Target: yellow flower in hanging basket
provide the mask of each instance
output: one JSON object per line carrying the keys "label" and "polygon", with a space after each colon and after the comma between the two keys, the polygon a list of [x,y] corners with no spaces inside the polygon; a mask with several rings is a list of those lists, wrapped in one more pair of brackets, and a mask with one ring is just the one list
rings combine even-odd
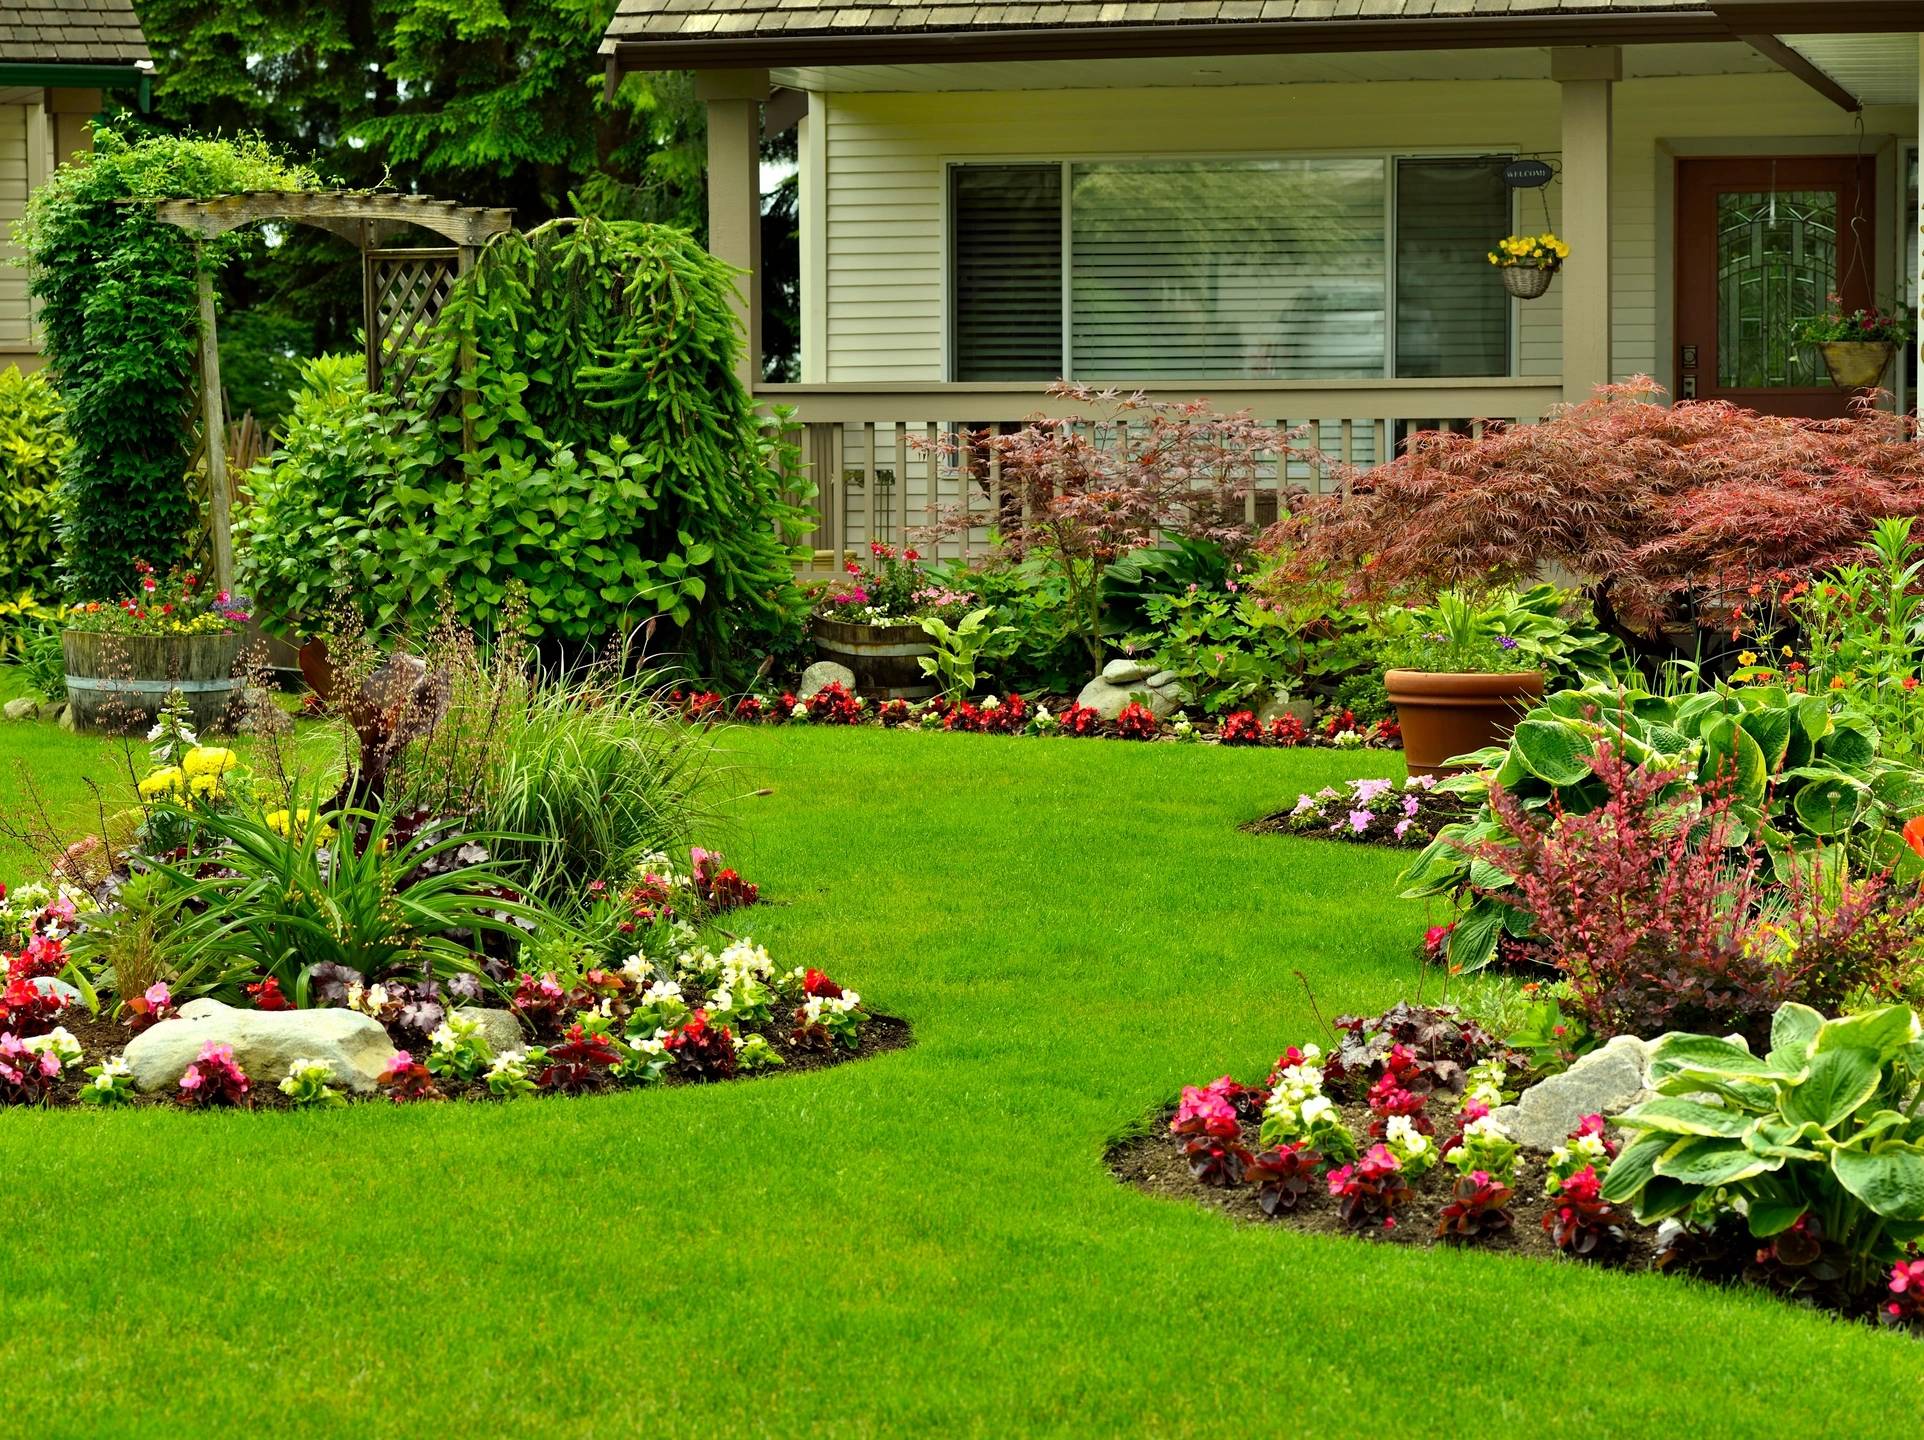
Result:
{"label": "yellow flower in hanging basket", "polygon": [[1517,267],[1556,271],[1570,255],[1569,246],[1553,233],[1547,231],[1537,235],[1510,235],[1499,241],[1497,250],[1489,254],[1490,263],[1501,267]]}

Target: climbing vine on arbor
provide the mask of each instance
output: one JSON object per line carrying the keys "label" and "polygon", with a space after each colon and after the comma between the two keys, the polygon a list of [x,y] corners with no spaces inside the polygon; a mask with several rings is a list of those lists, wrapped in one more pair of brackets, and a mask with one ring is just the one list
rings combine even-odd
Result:
{"label": "climbing vine on arbor", "polygon": [[[75,598],[105,598],[118,592],[137,557],[163,570],[186,560],[197,523],[187,473],[193,442],[198,333],[195,247],[186,234],[137,201],[172,196],[203,198],[231,191],[312,188],[319,183],[311,171],[284,162],[259,141],[149,136],[136,139],[100,125],[93,150],[63,166],[32,198],[21,230],[48,357],[73,442],[61,465],[61,527],[67,587]],[[207,262],[216,265],[246,239],[238,234],[207,243]]]}
{"label": "climbing vine on arbor", "polygon": [[[346,406],[317,393],[298,400],[279,454],[253,476],[254,510],[242,523],[251,554],[243,570],[260,604],[286,621],[321,619],[336,602],[352,601],[379,630],[431,621],[448,599],[462,620],[485,632],[497,622],[511,589],[525,592],[529,625],[538,635],[587,644],[660,615],[678,630],[674,642],[703,673],[718,674],[799,622],[806,604],[793,582],[792,551],[785,538],[810,524],[797,454],[776,421],[762,418],[734,371],[742,340],[729,301],[735,273],[678,229],[637,222],[567,219],[496,238],[450,294],[401,403],[361,392]],[[312,371],[311,385],[341,384]]]}

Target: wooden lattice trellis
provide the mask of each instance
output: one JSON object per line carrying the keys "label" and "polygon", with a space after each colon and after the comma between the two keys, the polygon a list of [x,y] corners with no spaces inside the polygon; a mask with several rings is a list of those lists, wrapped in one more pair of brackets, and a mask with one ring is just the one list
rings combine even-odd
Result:
{"label": "wooden lattice trellis", "polygon": [[[488,239],[511,228],[510,209],[470,207],[426,197],[383,192],[303,191],[241,193],[204,200],[170,199],[158,202],[157,215],[205,240],[254,222],[292,221],[324,229],[354,243],[362,259],[367,375],[370,390],[401,386],[418,362],[416,346],[443,306],[457,277],[468,269]],[[198,268],[202,396],[216,579],[224,589],[233,579],[227,476],[212,271],[204,261]],[[433,247],[397,247],[394,243],[411,225],[432,231],[450,244]]]}

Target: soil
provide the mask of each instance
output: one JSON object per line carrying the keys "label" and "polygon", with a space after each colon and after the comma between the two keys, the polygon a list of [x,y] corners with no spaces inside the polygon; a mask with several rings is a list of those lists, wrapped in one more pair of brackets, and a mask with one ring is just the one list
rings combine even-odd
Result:
{"label": "soil", "polygon": [[[837,1045],[830,1051],[797,1046],[790,1037],[787,1009],[778,1005],[774,1023],[763,1032],[787,1064],[738,1073],[733,1080],[749,1081],[819,1070],[909,1046],[913,1038],[909,1023],[899,1018],[871,1012],[862,1029],[859,1051]],[[69,1013],[58,1020],[82,1046],[86,1056],[78,1066],[70,1066],[50,1090],[47,1105],[58,1107],[80,1105],[80,1093],[90,1082],[84,1069],[122,1051],[134,1034],[122,1023],[108,1018]],[[447,1100],[499,1103],[481,1080],[461,1081],[437,1076],[435,1084]],[[255,1109],[292,1109],[294,1104],[277,1089],[279,1077],[255,1077],[249,1094]],[[136,1107],[177,1107],[181,1102],[172,1094],[136,1095],[129,1102]],[[586,1094],[636,1087],[603,1076],[581,1093]],[[418,1036],[396,1036],[395,1044],[422,1059],[426,1047]],[[672,1067],[659,1083],[671,1086],[721,1083],[678,1076]],[[345,1094],[350,1103],[392,1103],[388,1094],[378,1091],[365,1095]],[[536,1091],[534,1099],[558,1092]]]}

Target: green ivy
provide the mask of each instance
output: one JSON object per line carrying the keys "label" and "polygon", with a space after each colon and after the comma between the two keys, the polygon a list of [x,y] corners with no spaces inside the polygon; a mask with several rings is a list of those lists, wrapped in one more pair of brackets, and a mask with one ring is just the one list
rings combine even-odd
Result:
{"label": "green ivy", "polygon": [[[74,598],[110,598],[125,589],[134,559],[143,558],[163,569],[185,562],[197,519],[186,473],[193,445],[198,339],[195,247],[185,233],[136,201],[172,196],[204,198],[227,192],[308,188],[318,183],[311,172],[283,162],[258,141],[126,136],[106,126],[96,128],[94,148],[65,165],[32,197],[21,230],[53,380],[66,409],[72,444],[62,463],[61,526],[68,589]],[[209,263],[217,264],[240,240],[233,235],[208,243]]]}
{"label": "green ivy", "polygon": [[0,595],[29,590],[44,599],[57,589],[57,482],[60,463],[72,444],[64,427],[58,395],[41,372],[26,374],[11,366],[0,372]]}

